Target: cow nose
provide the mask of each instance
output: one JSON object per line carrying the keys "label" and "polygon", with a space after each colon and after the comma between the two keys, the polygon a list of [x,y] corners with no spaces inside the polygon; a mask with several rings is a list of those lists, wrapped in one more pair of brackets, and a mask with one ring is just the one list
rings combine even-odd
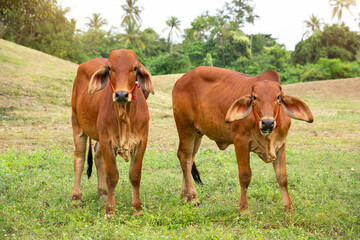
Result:
{"label": "cow nose", "polygon": [[274,127],[274,120],[272,119],[263,119],[261,122],[262,129],[266,130],[270,130],[271,128],[271,131]]}
{"label": "cow nose", "polygon": [[122,103],[128,102],[128,98],[129,94],[127,91],[116,91],[115,94],[114,101],[119,103],[123,102]]}

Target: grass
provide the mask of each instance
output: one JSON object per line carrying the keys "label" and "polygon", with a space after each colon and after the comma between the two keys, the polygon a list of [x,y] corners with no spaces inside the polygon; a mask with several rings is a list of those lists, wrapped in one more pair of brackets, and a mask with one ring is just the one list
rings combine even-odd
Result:
{"label": "grass", "polygon": [[[360,97],[353,92],[360,91],[359,79],[352,79],[322,82],[324,87],[319,90],[320,83],[308,83],[283,86],[285,92],[302,98],[308,103],[315,117],[314,123],[310,124],[294,120],[287,140],[287,164],[289,191],[295,206],[295,213],[284,213],[280,195],[272,165],[263,163],[255,154],[250,155],[253,175],[248,194],[251,213],[240,217],[238,206],[240,192],[235,155],[232,145],[227,151],[219,151],[215,144],[205,137],[197,157],[197,165],[205,185],[196,187],[202,206],[195,208],[180,201],[182,175],[176,152],[178,139],[171,107],[171,90],[174,83],[181,75],[155,76],[153,80],[156,94],[149,97],[148,102],[151,116],[148,148],[145,154],[140,194],[143,202],[144,217],[133,217],[131,207],[131,190],[128,174],[129,164],[118,157],[117,161],[120,177],[116,190],[117,214],[112,220],[105,219],[105,202],[97,197],[96,173],[88,180],[84,171],[82,178],[82,206],[73,206],[70,201],[74,178],[69,102],[71,91],[71,83],[76,71],[76,65],[0,40],[0,100],[0,121],[0,239],[202,239],[360,239],[360,168]],[[53,71],[28,72],[31,68],[41,69],[42,64]],[[50,101],[52,93],[46,88],[57,88],[59,96]],[[54,83],[52,87],[45,85],[50,79]],[[351,86],[348,92],[345,86]]]}

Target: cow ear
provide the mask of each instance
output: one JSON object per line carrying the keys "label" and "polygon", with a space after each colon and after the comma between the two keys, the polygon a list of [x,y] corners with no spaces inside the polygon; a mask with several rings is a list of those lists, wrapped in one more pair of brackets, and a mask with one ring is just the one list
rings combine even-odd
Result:
{"label": "cow ear", "polygon": [[247,96],[244,96],[234,102],[233,103],[228,110],[225,119],[226,123],[228,123],[246,118],[250,113],[251,111],[251,103],[252,103],[250,95],[245,95]]}
{"label": "cow ear", "polygon": [[282,99],[283,104],[286,112],[289,117],[299,120],[302,120],[310,123],[313,122],[313,116],[311,111],[309,107],[300,99],[289,95],[283,94]]}
{"label": "cow ear", "polygon": [[102,66],[93,74],[90,80],[88,87],[88,93],[91,94],[103,89],[107,84],[109,80],[109,68],[106,66]]}
{"label": "cow ear", "polygon": [[153,86],[152,85],[151,74],[149,70],[142,64],[139,61],[139,66],[137,72],[137,79],[146,99],[147,99],[150,93],[154,94]]}

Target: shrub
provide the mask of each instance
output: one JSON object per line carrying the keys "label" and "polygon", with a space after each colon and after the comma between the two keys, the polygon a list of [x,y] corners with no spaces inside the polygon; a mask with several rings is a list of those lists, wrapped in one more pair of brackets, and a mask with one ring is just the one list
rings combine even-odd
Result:
{"label": "shrub", "polygon": [[318,65],[326,71],[328,72],[330,78],[332,79],[345,78],[350,77],[351,65],[348,63],[344,63],[339,59],[334,59],[320,58],[318,62]]}

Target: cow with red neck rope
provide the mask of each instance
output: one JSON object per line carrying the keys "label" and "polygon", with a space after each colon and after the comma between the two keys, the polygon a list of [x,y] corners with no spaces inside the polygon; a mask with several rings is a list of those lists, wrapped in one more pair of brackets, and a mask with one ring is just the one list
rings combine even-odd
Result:
{"label": "cow with red neck rope", "polygon": [[202,183],[194,161],[195,156],[199,148],[202,136],[205,135],[216,142],[217,146],[222,150],[226,149],[230,144],[234,144],[238,166],[239,178],[241,188],[240,207],[242,211],[248,211],[247,190],[251,180],[250,157],[250,152],[256,153],[264,162],[273,164],[280,190],[282,201],[286,211],[292,209],[292,203],[288,191],[285,159],[286,139],[291,123],[290,118],[312,122],[314,118],[309,108],[302,100],[285,94],[280,85],[280,77],[275,71],[269,70],[257,76],[253,77],[234,71],[213,67],[199,67],[184,75],[175,83],[172,94],[173,110],[179,137],[178,157],[183,171],[183,181],[181,197],[187,201],[195,204],[199,204],[196,191],[191,178],[191,173],[195,181]]}
{"label": "cow with red neck rope", "polygon": [[[80,65],[74,83],[72,95],[72,122],[75,151],[74,155],[75,181],[72,196],[73,201],[81,200],[80,182],[85,160],[86,142],[89,137],[89,156],[91,152],[91,139],[98,141],[95,147],[95,160],[98,176],[98,196],[107,198],[106,209],[106,216],[115,214],[115,188],[119,178],[119,174],[115,159],[118,154],[127,162],[131,158],[129,176],[132,187],[132,206],[136,215],[141,209],[141,202],[139,194],[143,156],[147,145],[149,114],[146,100],[150,92],[154,94],[150,73],[139,61],[134,51],[121,49],[112,51],[108,59],[102,58],[96,58]],[[88,160],[88,175],[90,178],[92,161],[91,156]]]}

